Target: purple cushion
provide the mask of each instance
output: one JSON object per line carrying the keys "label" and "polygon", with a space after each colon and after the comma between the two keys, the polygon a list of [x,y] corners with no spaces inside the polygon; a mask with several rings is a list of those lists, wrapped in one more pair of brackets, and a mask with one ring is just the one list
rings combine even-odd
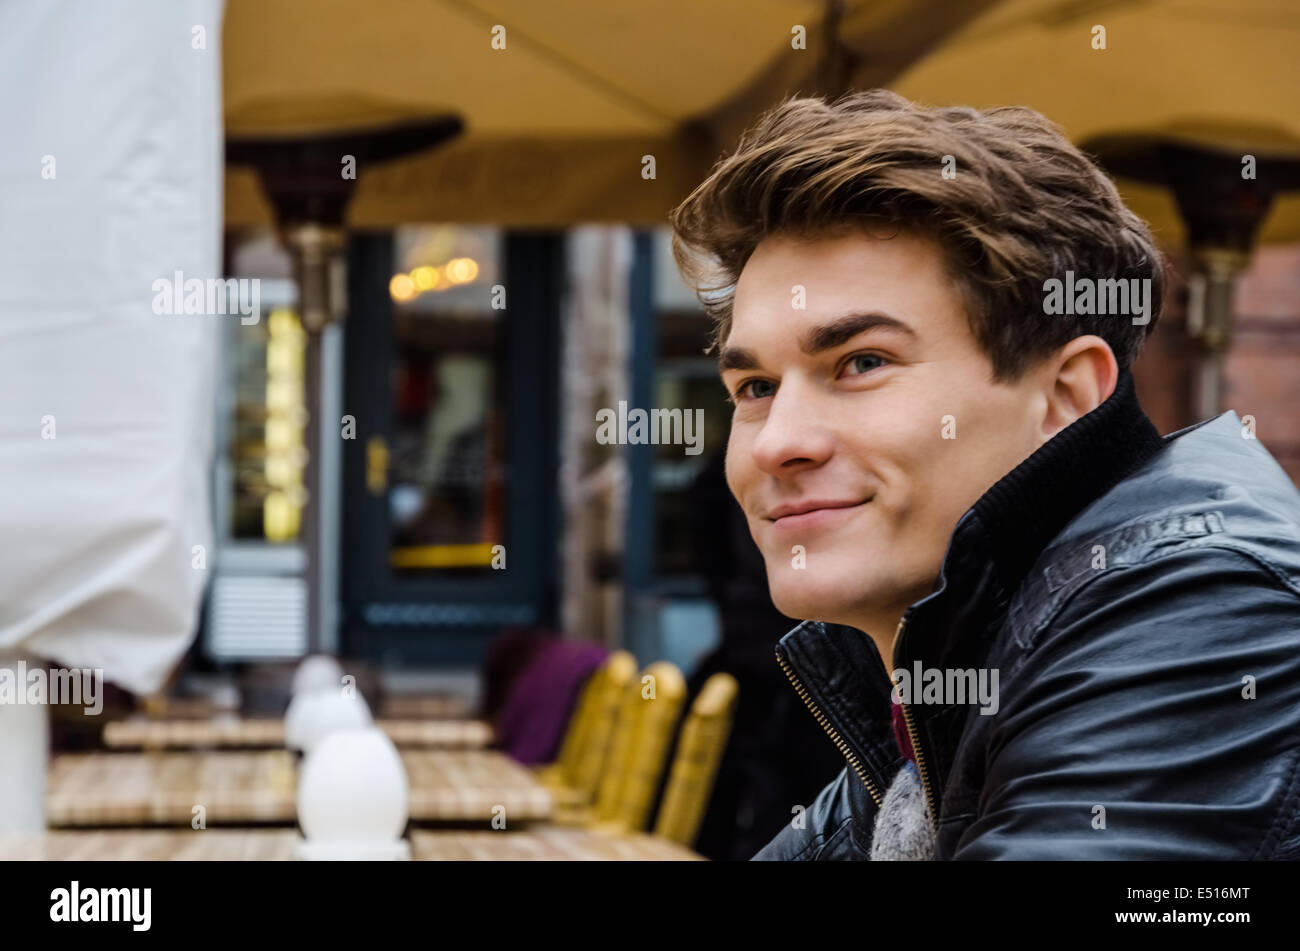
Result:
{"label": "purple cushion", "polygon": [[515,680],[508,699],[495,725],[498,740],[502,749],[519,762],[527,765],[551,762],[555,757],[582,686],[606,658],[609,651],[598,645],[555,638],[539,651],[528,666]]}

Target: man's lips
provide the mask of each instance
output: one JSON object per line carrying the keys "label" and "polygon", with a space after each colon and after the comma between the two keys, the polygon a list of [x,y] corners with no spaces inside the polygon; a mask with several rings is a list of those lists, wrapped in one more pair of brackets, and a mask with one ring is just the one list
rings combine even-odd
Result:
{"label": "man's lips", "polygon": [[785,527],[808,524],[838,515],[845,510],[858,508],[871,500],[869,499],[829,500],[815,499],[781,505],[771,509],[765,517],[778,526]]}

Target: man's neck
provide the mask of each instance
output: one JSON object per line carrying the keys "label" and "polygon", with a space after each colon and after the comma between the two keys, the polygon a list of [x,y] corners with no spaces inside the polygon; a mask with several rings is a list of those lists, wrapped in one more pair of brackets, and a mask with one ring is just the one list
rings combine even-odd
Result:
{"label": "man's neck", "polygon": [[892,682],[892,652],[894,641],[894,631],[891,630],[888,634],[879,634],[873,633],[869,635],[875,644],[885,670]]}
{"label": "man's neck", "polygon": [[883,667],[892,681],[893,659],[893,651],[896,635],[905,609],[900,608],[895,611],[873,616],[851,625],[865,632],[875,645]]}

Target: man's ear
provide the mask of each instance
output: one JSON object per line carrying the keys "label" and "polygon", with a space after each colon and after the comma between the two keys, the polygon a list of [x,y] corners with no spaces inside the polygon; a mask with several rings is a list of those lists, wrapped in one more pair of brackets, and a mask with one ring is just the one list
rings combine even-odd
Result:
{"label": "man's ear", "polygon": [[1087,335],[1073,339],[1049,359],[1044,378],[1046,409],[1042,423],[1044,440],[1048,439],[1097,407],[1114,393],[1119,374],[1117,362],[1109,345],[1099,336]]}

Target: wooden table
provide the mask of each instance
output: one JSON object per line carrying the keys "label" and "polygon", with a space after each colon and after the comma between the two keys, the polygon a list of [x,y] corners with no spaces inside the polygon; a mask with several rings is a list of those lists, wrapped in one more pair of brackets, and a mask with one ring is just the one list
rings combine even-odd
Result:
{"label": "wooden table", "polygon": [[116,830],[59,830],[36,835],[0,834],[0,861],[30,860],[35,861],[146,861],[169,860],[188,861],[293,860],[300,835],[295,829],[211,829],[202,830],[148,829]]}
{"label": "wooden table", "polygon": [[[391,693],[383,698],[379,716],[386,719],[469,719],[475,716],[474,706],[469,698],[455,694]],[[145,699],[145,707],[151,716],[161,719],[206,719],[229,712],[218,707],[208,698],[181,698],[152,696]]]}
{"label": "wooden table", "polygon": [[381,714],[384,718],[401,719],[468,719],[474,716],[474,708],[469,700],[458,695],[390,694],[384,698]]}
{"label": "wooden table", "polygon": [[[297,830],[271,829],[213,829],[199,830],[136,830],[54,831],[39,835],[0,835],[0,861],[141,861],[164,860],[188,861],[293,860],[299,837]],[[424,861],[506,861],[644,860],[660,861],[701,860],[700,856],[681,846],[647,835],[608,838],[582,829],[545,826],[523,831],[439,831],[417,830],[411,835],[412,859]]]}
{"label": "wooden table", "polygon": [[543,825],[521,830],[412,830],[411,837],[413,859],[429,861],[689,861],[703,860],[702,856],[676,843],[646,834],[610,836],[580,828]]}
{"label": "wooden table", "polygon": [[[50,769],[47,794],[47,821],[50,826],[155,825],[190,825],[200,805],[207,825],[267,822],[291,823],[296,821],[297,763],[293,754],[282,750],[265,751],[72,753],[55,756]],[[488,822],[503,809],[507,824],[549,819],[553,811],[553,795],[536,781],[531,772],[501,753],[487,750],[407,750],[400,752],[410,781],[410,818],[417,822]]]}
{"label": "wooden table", "polygon": [[205,823],[296,822],[297,767],[294,755],[285,750],[253,752],[79,753],[56,755],[51,761],[46,796],[47,824],[52,826],[182,824],[189,827],[196,815],[202,815]]}
{"label": "wooden table", "polygon": [[[107,746],[120,749],[139,748],[150,750],[208,748],[284,748],[284,720],[275,718],[154,719],[140,716],[108,723],[104,728],[103,739]],[[375,722],[398,747],[477,749],[487,747],[494,740],[491,725],[482,720],[450,720],[382,719]]]}
{"label": "wooden table", "polygon": [[502,806],[507,824],[551,819],[554,809],[553,794],[539,783],[532,772],[504,754],[494,751],[404,750],[402,756],[410,783],[410,818],[417,822],[489,821],[499,814]]}

